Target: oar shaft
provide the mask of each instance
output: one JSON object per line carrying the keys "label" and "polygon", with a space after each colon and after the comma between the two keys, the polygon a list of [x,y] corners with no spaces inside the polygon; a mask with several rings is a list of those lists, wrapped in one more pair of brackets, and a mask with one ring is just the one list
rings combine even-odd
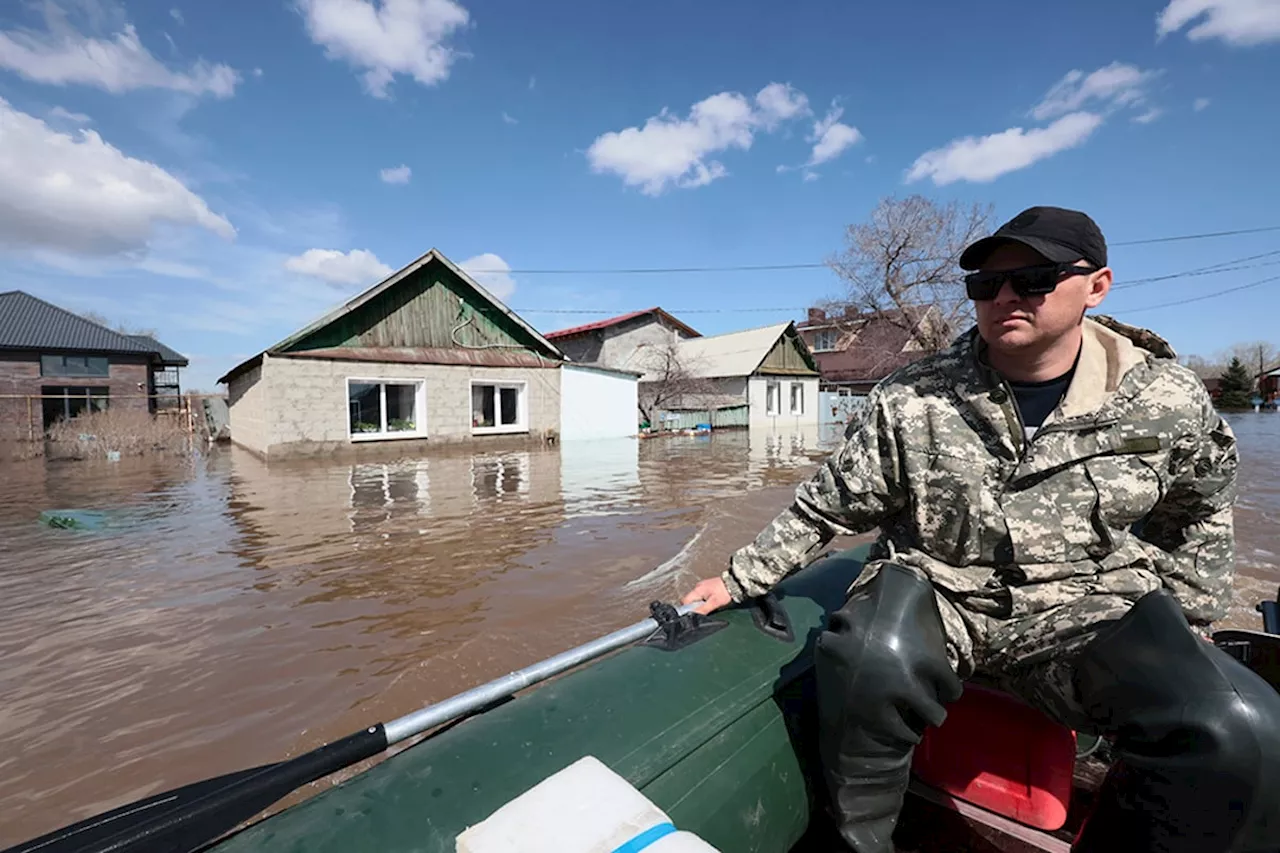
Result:
{"label": "oar shaft", "polygon": [[[464,692],[384,724],[388,744],[394,744],[464,715],[601,655],[646,637],[659,627],[657,621],[649,618]],[[696,602],[676,608],[682,616],[694,609],[700,604]]]}

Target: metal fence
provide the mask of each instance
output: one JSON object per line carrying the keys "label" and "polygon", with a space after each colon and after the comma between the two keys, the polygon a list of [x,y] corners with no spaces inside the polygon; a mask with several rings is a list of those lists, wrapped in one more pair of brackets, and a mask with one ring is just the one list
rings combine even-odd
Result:
{"label": "metal fence", "polygon": [[712,429],[749,427],[749,405],[743,404],[709,410],[701,410],[661,412],[659,418],[659,426],[661,430],[682,430],[695,428],[701,424],[709,424]]}

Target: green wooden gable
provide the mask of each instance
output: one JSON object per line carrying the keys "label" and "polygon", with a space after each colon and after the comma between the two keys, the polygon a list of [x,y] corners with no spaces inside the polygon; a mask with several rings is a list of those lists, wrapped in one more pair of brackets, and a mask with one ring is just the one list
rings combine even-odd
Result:
{"label": "green wooden gable", "polygon": [[818,375],[819,371],[814,360],[802,343],[794,328],[788,328],[779,338],[756,370],[760,373],[794,375]]}
{"label": "green wooden gable", "polygon": [[483,296],[461,277],[437,260],[431,260],[363,301],[284,342],[276,351],[286,353],[338,348],[387,348],[394,347],[450,349],[484,347],[518,350],[551,355],[547,348],[507,312]]}

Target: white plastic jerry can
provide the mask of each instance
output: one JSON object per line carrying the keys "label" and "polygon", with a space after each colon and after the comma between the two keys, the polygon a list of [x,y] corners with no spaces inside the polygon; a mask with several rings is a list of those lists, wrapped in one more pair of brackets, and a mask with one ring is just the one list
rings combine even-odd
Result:
{"label": "white plastic jerry can", "polygon": [[587,756],[547,778],[504,805],[480,823],[466,829],[456,840],[456,853],[720,853],[693,833],[677,830],[667,816],[628,782],[592,756]]}

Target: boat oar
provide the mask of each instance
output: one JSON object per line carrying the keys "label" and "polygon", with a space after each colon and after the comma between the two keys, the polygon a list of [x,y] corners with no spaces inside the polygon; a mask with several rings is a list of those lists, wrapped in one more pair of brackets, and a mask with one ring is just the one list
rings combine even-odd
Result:
{"label": "boat oar", "polygon": [[675,633],[686,626],[672,621],[677,616],[683,617],[699,605],[694,603],[675,608],[655,602],[651,607],[652,617],[387,723],[375,725],[291,759],[204,780],[134,802],[52,832],[3,851],[7,853],[184,853],[202,848],[298,788],[381,753],[391,745],[485,707],[516,692],[608,652],[643,639],[661,628]]}

